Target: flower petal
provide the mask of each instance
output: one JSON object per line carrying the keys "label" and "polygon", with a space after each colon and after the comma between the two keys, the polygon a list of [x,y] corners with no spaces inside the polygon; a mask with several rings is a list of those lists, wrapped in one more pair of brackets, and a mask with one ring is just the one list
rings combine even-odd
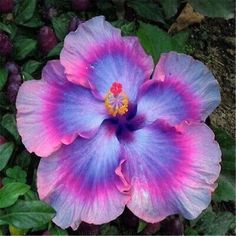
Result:
{"label": "flower petal", "polygon": [[81,138],[76,139],[74,143],[67,146],[62,146],[60,150],[54,153],[48,158],[41,159],[37,175],[37,179],[38,191],[40,198],[50,204],[56,211],[56,216],[53,220],[57,225],[63,228],[71,227],[75,230],[81,221],[96,224],[102,224],[110,221],[116,218],[123,212],[125,205],[129,199],[128,191],[129,187],[122,174],[122,167],[124,160],[120,159],[121,150],[119,142],[115,135],[115,128],[112,124],[103,123],[96,136],[89,140]]}
{"label": "flower petal", "polygon": [[201,102],[199,98],[191,92],[191,91],[175,81],[164,81],[150,80],[145,83],[141,88],[138,99],[137,104],[137,117],[143,117],[145,125],[150,124],[156,120],[164,120],[172,125],[177,125],[184,121],[196,121],[201,120]]}
{"label": "flower petal", "polygon": [[34,152],[38,155],[44,157],[49,155],[60,147],[62,143],[67,144],[71,143],[78,134],[84,137],[91,137],[97,130],[102,122],[107,116],[103,103],[94,98],[90,91],[83,87],[71,83],[67,81],[63,72],[63,68],[58,61],[51,61],[45,67],[42,75],[43,79],[38,81],[34,80],[24,82],[19,91],[16,104],[17,108],[17,126],[23,142],[26,147],[30,152]]}
{"label": "flower petal", "polygon": [[[173,124],[177,124],[181,119],[186,120],[193,120],[197,121],[206,119],[211,113],[220,103],[220,97],[219,86],[213,75],[203,63],[197,60],[195,60],[190,56],[173,52],[162,54],[154,72],[153,79],[160,82],[153,88],[145,88],[144,91],[145,98],[140,98],[139,110],[143,113],[145,113],[148,118],[153,121],[160,117],[169,119],[168,121]],[[156,92],[161,93],[156,95],[157,99],[156,101],[153,97]],[[151,109],[145,108],[145,106],[154,107]],[[168,98],[169,93],[170,93],[170,97]],[[148,87],[146,84],[144,87]],[[160,83],[162,80],[163,84]]]}
{"label": "flower petal", "polygon": [[125,139],[124,146],[127,162],[123,171],[124,175],[131,186],[131,199],[127,205],[130,210],[141,219],[152,223],[160,221],[169,215],[179,213],[189,219],[195,218],[209,205],[211,198],[211,192],[217,187],[214,183],[219,176],[220,168],[219,162],[221,154],[219,146],[214,140],[214,136],[211,130],[204,124],[198,123],[186,124],[181,125],[178,130],[172,127],[168,126],[163,122],[156,122],[151,125],[135,131],[130,139]]}
{"label": "flower petal", "polygon": [[149,79],[153,69],[153,63],[152,58],[145,53],[136,37],[121,37],[120,30],[116,29],[109,23],[105,21],[103,16],[99,16],[91,19],[84,23],[80,24],[76,32],[72,32],[66,37],[63,50],[62,50],[60,59],[62,64],[65,68],[65,72],[69,81],[88,87],[91,86],[100,97],[104,97],[114,81],[120,82],[123,86],[125,92],[128,96],[130,101],[135,101],[139,86],[146,80]]}

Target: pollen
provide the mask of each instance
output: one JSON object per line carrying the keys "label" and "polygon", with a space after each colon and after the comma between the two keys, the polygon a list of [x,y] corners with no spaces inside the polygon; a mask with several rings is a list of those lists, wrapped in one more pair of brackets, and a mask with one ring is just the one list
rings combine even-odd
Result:
{"label": "pollen", "polygon": [[124,115],[128,110],[128,96],[124,93],[122,88],[122,84],[118,83],[119,82],[114,82],[111,87],[106,96],[105,97],[105,107],[106,107],[109,114],[115,117],[117,115]]}

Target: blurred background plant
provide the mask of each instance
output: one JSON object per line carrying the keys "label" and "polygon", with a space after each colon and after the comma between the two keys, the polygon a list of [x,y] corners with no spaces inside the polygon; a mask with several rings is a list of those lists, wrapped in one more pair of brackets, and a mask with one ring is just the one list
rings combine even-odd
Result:
{"label": "blurred background plant", "polygon": [[[234,79],[235,73],[235,43],[234,0],[107,0],[0,0],[0,235],[19,235],[32,234],[36,235],[99,234],[104,235],[129,234],[152,235],[150,234],[167,235],[236,235],[235,212],[235,85]],[[63,230],[54,225],[51,220],[55,213],[51,207],[39,200],[35,184],[35,173],[39,160],[35,155],[27,152],[22,144],[16,128],[15,111],[15,102],[18,90],[24,80],[40,79],[42,68],[49,59],[58,58],[66,35],[77,28],[80,23],[97,15],[103,15],[115,26],[121,29],[123,35],[137,35],[144,48],[153,58],[156,63],[161,53],[171,51],[185,52],[206,63],[210,68],[221,85],[222,103],[207,121],[214,130],[223,153],[222,162],[222,171],[218,183],[218,187],[212,197],[212,204],[195,220],[191,221],[185,220],[179,216],[171,216],[158,224],[148,224],[134,216],[128,209],[115,221],[101,226],[90,225],[83,223],[75,233],[71,229]]]}

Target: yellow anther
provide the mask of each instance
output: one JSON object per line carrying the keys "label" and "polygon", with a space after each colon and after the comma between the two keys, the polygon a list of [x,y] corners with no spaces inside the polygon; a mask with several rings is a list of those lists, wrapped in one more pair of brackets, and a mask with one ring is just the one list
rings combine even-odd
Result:
{"label": "yellow anther", "polygon": [[120,94],[115,94],[111,92],[108,92],[105,98],[105,105],[107,109],[109,114],[115,117],[117,115],[124,115],[128,110],[128,99],[127,95],[123,92],[119,93]]}

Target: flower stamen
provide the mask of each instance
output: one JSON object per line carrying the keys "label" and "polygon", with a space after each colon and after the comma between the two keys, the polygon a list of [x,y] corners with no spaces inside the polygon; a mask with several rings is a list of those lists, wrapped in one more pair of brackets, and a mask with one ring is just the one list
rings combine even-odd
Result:
{"label": "flower stamen", "polygon": [[107,109],[109,114],[115,117],[117,115],[124,115],[128,110],[128,98],[126,94],[122,91],[122,84],[118,83],[119,82],[114,82],[111,87],[109,91],[105,97],[105,105]]}

